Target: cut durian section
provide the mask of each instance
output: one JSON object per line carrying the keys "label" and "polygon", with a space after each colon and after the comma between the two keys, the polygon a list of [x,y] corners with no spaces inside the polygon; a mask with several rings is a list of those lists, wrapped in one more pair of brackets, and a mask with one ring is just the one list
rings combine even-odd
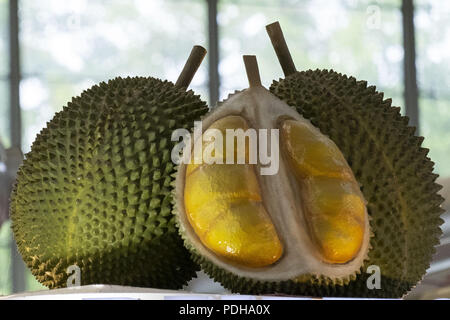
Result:
{"label": "cut durian section", "polygon": [[[260,281],[274,284],[284,281],[296,282],[303,277],[326,277],[335,281],[345,281],[354,276],[360,270],[369,248],[370,228],[363,196],[350,168],[336,145],[309,122],[286,104],[278,99],[260,84],[259,75],[250,64],[256,61],[246,59],[246,65],[251,87],[233,95],[202,120],[203,136],[191,141],[192,146],[199,142],[206,151],[215,142],[203,140],[210,128],[225,132],[230,129],[254,130],[267,130],[268,135],[279,131],[279,140],[268,139],[266,151],[280,149],[279,158],[272,158],[278,168],[274,175],[261,175],[261,169],[270,165],[257,160],[256,164],[249,163],[250,141],[246,140],[244,155],[236,154],[235,148],[231,152],[236,158],[246,158],[247,164],[229,164],[195,163],[199,158],[192,155],[190,164],[181,164],[177,174],[175,195],[180,231],[188,247],[209,274],[227,287],[234,287],[222,277],[229,274],[247,281]],[[220,151],[222,160],[229,151],[227,144],[222,139]],[[259,144],[262,135],[258,135],[258,156],[263,144]]]}

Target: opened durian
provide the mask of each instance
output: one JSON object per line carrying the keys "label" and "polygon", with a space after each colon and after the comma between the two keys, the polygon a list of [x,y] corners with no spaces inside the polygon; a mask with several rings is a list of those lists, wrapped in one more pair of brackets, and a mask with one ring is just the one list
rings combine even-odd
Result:
{"label": "opened durian", "polygon": [[233,152],[239,154],[231,145],[217,149],[210,146],[217,135],[204,132],[201,143],[206,152],[202,164],[196,159],[194,134],[194,151],[188,164],[180,166],[176,182],[176,201],[180,231],[194,258],[211,277],[234,292],[256,294],[278,293],[320,296],[377,297],[401,297],[417,284],[426,272],[439,239],[443,198],[436,193],[441,187],[435,183],[437,175],[433,173],[433,163],[427,156],[428,150],[421,147],[423,138],[414,136],[414,128],[408,126],[408,118],[400,116],[400,108],[391,107],[391,99],[383,100],[383,95],[364,82],[328,70],[297,72],[286,46],[279,25],[275,23],[266,27],[287,78],[271,84],[270,95],[261,85],[256,72],[248,72],[251,88],[233,95],[202,121],[203,129],[270,129],[279,129],[279,169],[276,175],[262,175],[263,163],[247,165],[252,148],[245,149],[238,166],[211,164]]}
{"label": "opened durian", "polygon": [[[366,206],[366,202],[353,173],[339,149],[333,142],[287,104],[277,98],[261,85],[254,56],[245,56],[250,87],[231,96],[201,121],[202,129],[200,134],[194,130],[190,148],[184,148],[191,156],[179,166],[176,182],[176,201],[180,231],[194,258],[210,276],[234,292],[245,293],[289,293],[323,295],[320,289],[323,283],[344,284],[355,278],[368,254],[371,231]],[[269,154],[272,161],[269,167],[267,159]],[[234,132],[235,136],[227,135]]]}
{"label": "opened durian", "polygon": [[190,128],[195,120],[207,112],[207,105],[192,91],[186,89],[207,51],[196,45],[176,84],[151,77],[117,78],[94,86],[75,98],[55,116],[39,134],[19,171],[11,202],[12,229],[21,255],[34,276],[43,284],[50,288],[65,287],[68,277],[73,273],[72,265],[79,267],[81,284],[110,284],[164,288],[179,288],[194,276],[198,267],[191,259],[178,234],[172,212],[172,175],[175,169],[170,157],[172,147],[171,134],[175,128]]}

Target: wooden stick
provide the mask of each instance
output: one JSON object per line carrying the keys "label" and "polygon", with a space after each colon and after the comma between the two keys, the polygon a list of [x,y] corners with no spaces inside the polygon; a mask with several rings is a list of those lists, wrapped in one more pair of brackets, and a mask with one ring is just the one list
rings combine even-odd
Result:
{"label": "wooden stick", "polygon": [[207,52],[207,50],[201,46],[197,45],[193,47],[193,48],[187,61],[175,84],[176,86],[186,88],[189,86],[195,74],[202,62]]}
{"label": "wooden stick", "polygon": [[266,26],[266,29],[276,53],[280,64],[283,70],[285,76],[289,76],[297,71],[294,63],[285,40],[282,30],[278,21],[273,23]]}
{"label": "wooden stick", "polygon": [[250,88],[251,87],[253,87],[262,86],[261,81],[256,56],[252,55],[244,55],[243,57]]}

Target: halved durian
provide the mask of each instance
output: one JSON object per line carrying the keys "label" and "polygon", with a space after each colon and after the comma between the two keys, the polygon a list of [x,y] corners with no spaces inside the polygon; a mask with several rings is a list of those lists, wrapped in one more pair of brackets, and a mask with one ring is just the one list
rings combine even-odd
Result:
{"label": "halved durian", "polygon": [[[179,227],[186,244],[193,254],[194,258],[209,275],[233,291],[244,293],[276,292],[314,294],[310,286],[314,282],[344,283],[355,277],[363,264],[369,249],[370,226],[364,198],[355,177],[338,147],[307,120],[261,85],[255,56],[244,56],[250,87],[231,96],[202,120],[203,135],[191,138],[191,149],[194,154],[196,144],[201,146],[203,159],[198,159],[198,153],[191,155],[189,164],[181,164],[177,173],[175,195]],[[226,138],[226,129],[240,129],[249,136],[251,129],[255,129],[259,144],[253,144],[246,140],[245,149],[237,150],[238,139],[234,138],[234,149]],[[255,163],[251,161],[251,155],[259,154],[272,150],[272,171],[258,159]],[[214,129],[224,134],[222,141],[208,140],[208,129]],[[260,143],[266,136],[267,148]],[[226,163],[232,157],[234,163]]]}

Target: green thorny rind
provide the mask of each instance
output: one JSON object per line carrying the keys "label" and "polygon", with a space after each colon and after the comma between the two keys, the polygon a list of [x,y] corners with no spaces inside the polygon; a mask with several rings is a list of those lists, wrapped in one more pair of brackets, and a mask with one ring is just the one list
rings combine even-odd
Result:
{"label": "green thorny rind", "polygon": [[191,259],[178,234],[171,204],[172,193],[171,180],[175,169],[170,157],[172,148],[176,142],[171,141],[172,130],[179,128],[191,129],[194,121],[207,112],[207,106],[192,92],[175,87],[172,83],[153,78],[136,77],[132,78],[117,78],[94,86],[75,98],[55,116],[39,134],[18,173],[17,182],[12,193],[11,206],[12,227],[19,250],[25,262],[39,281],[50,288],[64,287],[68,276],[66,270],[69,265],[78,265],[81,270],[81,281],[83,285],[98,283],[178,289],[193,277],[199,268]]}

